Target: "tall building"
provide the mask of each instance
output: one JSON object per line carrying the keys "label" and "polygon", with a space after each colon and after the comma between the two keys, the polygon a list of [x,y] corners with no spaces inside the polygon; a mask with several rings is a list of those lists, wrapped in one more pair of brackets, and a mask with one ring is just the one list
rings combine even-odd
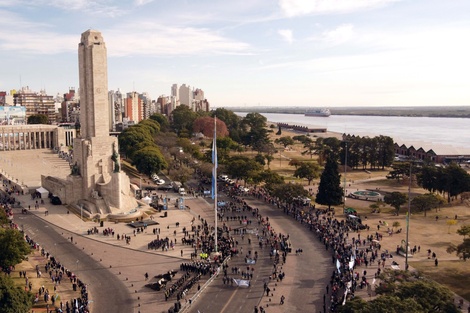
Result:
{"label": "tall building", "polygon": [[66,123],[74,123],[79,121],[79,100],[76,96],[75,89],[73,88],[69,88],[69,92],[64,94],[61,104],[60,117],[61,115],[61,122]]}
{"label": "tall building", "polygon": [[151,103],[152,101],[148,93],[149,92],[143,92],[143,93],[138,95],[141,100],[142,105],[141,120],[146,119],[148,119],[150,116]]}
{"label": "tall building", "polygon": [[15,106],[24,106],[26,109],[26,118],[29,118],[29,116],[38,114],[42,114],[47,116],[50,124],[56,123],[56,117],[55,102],[53,96],[47,95],[45,91],[35,92],[29,89],[29,87],[23,87],[13,95],[13,102]]}
{"label": "tall building", "polygon": [[188,85],[184,84],[179,87],[179,101],[181,105],[185,105],[191,108],[192,108],[193,97],[193,93],[189,85]]}
{"label": "tall building", "polygon": [[177,84],[173,84],[171,87],[171,96],[177,98],[175,99],[179,100],[179,89]]}
{"label": "tall building", "polygon": [[127,95],[125,103],[125,108],[124,117],[128,119],[129,120],[133,121],[137,124],[139,122],[143,119],[143,108],[142,99],[140,98],[138,93],[134,91],[134,92],[127,93]]}
{"label": "tall building", "polygon": [[122,121],[125,109],[124,108],[124,101],[123,96],[119,89],[115,92],[112,90],[108,92],[108,100],[110,108],[110,125],[111,129],[109,129],[115,131],[115,127],[116,123],[121,123]]}

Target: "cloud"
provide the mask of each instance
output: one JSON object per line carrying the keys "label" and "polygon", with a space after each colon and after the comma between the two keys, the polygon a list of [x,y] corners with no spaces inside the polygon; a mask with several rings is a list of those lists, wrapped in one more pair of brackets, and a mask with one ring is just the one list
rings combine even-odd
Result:
{"label": "cloud", "polygon": [[333,45],[344,43],[352,39],[354,34],[353,28],[353,24],[344,24],[334,28],[336,29],[326,31],[322,33],[322,40],[328,43],[335,44]]}
{"label": "cloud", "polygon": [[290,44],[293,42],[293,34],[292,30],[288,29],[280,29],[282,30],[278,30],[278,33],[282,38],[284,40]]}
{"label": "cloud", "polygon": [[169,26],[147,21],[148,22],[134,22],[127,24],[121,24],[118,28],[107,30],[103,30],[103,35],[108,48],[108,52],[110,56],[142,55],[156,56],[187,55],[218,55],[223,54],[242,55],[253,54],[253,50],[249,44],[227,38],[215,31],[206,28],[182,27]]}
{"label": "cloud", "polygon": [[[113,24],[112,28],[100,28],[107,46],[109,56],[127,56],[132,55],[163,56],[186,55],[199,56],[212,55],[247,55],[254,54],[254,49],[247,43],[231,39],[216,31],[206,28],[175,26],[170,26],[150,21],[141,21],[137,22],[133,20],[132,22]],[[79,33],[70,34],[62,33],[60,29],[44,22],[36,22],[28,20],[17,14],[0,10],[0,14],[6,17],[0,20],[0,50],[7,51],[14,51],[25,54],[57,54],[65,52],[76,52],[80,37]]]}
{"label": "cloud", "polygon": [[286,16],[291,17],[312,14],[339,13],[343,13],[367,9],[373,8],[385,5],[389,3],[398,1],[400,0],[279,0],[279,5],[282,11]]}
{"label": "cloud", "polygon": [[[92,15],[96,15],[110,17],[122,16],[127,11],[119,8],[117,5],[112,5],[110,0],[15,0],[15,2],[8,0],[0,0],[0,6],[2,6],[2,1],[8,5],[19,7],[24,6],[30,9],[36,8],[43,9],[47,7],[51,7],[66,11],[78,11]],[[144,2],[149,0],[140,0],[140,2]]]}
{"label": "cloud", "polygon": [[50,29],[54,29],[49,24],[42,22],[35,22],[26,20],[16,14],[10,12],[4,15],[5,11],[0,10],[0,15],[6,16],[0,20],[0,35],[2,39],[0,42],[0,50],[7,51],[16,51],[19,53],[55,54],[75,50],[79,40],[79,35],[73,36],[59,33]]}
{"label": "cloud", "polygon": [[154,1],[155,0],[134,0],[135,5],[138,6],[142,6],[150,3]]}

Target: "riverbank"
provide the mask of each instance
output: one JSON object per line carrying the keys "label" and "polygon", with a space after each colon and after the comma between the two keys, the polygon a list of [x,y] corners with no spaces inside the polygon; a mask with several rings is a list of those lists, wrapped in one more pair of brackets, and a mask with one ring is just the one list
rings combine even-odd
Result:
{"label": "riverbank", "polygon": [[[470,106],[447,106],[425,107],[415,107],[411,106],[409,107],[337,107],[329,108],[332,115],[346,115],[369,116],[384,116],[417,117],[431,117],[454,118],[470,118]],[[250,112],[267,113],[290,114],[304,114],[306,110],[312,107],[261,107],[235,107],[229,108],[235,112]]]}

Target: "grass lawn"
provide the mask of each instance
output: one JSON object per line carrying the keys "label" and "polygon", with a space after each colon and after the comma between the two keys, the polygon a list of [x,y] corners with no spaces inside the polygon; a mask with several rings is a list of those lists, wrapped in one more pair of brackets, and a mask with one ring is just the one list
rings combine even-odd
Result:
{"label": "grass lawn", "polygon": [[[77,297],[79,297],[79,292],[74,292],[67,276],[64,276],[62,283],[57,286],[57,291],[54,293],[54,285],[49,277],[49,274],[44,271],[44,267],[47,262],[45,257],[41,256],[40,251],[34,250],[28,257],[28,259],[15,266],[15,271],[10,275],[16,285],[24,289],[25,287],[25,278],[19,276],[19,271],[26,271],[26,275],[32,284],[31,293],[35,296],[41,286],[48,290],[51,297],[57,295],[57,299],[55,303],[55,306],[59,307],[62,300],[65,308],[65,302]],[[45,311],[46,307],[43,296],[41,296],[36,304],[33,305],[31,312],[40,312]],[[38,265],[40,270],[42,273],[42,277],[38,278],[36,274],[36,265]],[[49,299],[49,309],[53,308],[51,301]]]}

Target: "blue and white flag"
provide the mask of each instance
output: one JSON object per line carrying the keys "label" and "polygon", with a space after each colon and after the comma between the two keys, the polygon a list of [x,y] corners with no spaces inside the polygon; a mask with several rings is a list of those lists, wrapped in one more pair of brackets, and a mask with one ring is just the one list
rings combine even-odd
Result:
{"label": "blue and white flag", "polygon": [[233,280],[237,286],[242,287],[250,287],[250,282],[249,280],[237,279],[233,279]]}
{"label": "blue and white flag", "polygon": [[217,185],[216,187],[217,181],[217,170],[218,164],[217,159],[217,155],[216,138],[217,140],[216,131],[216,118],[214,118],[214,134],[213,138],[212,155],[213,170],[212,171],[212,199],[214,199],[217,192]]}

